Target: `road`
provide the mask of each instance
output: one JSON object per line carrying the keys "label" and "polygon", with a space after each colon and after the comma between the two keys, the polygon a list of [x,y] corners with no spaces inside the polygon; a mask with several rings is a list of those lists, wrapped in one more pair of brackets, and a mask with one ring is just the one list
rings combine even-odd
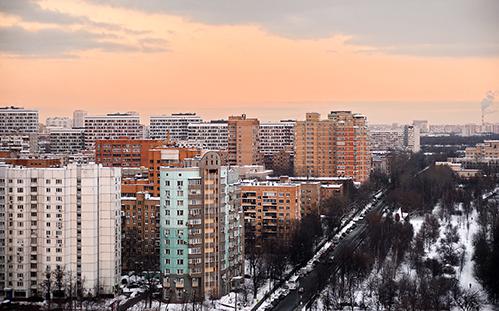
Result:
{"label": "road", "polygon": [[[314,267],[312,271],[299,279],[299,287],[303,288],[302,294],[297,290],[292,291],[275,306],[272,310],[281,311],[295,310],[300,309],[310,301],[315,298],[316,294],[321,292],[327,282],[327,278],[335,273],[341,265],[342,254],[348,250],[354,249],[360,244],[367,234],[367,224],[365,219],[358,222],[356,227],[350,233],[340,240],[336,247],[331,247]],[[371,211],[383,211],[385,207],[383,200],[380,200],[371,207]]]}

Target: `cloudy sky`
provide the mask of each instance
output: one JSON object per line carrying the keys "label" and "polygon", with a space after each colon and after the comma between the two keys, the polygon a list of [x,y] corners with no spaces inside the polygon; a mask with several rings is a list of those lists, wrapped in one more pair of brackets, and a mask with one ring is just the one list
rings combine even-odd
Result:
{"label": "cloudy sky", "polygon": [[[425,118],[435,123],[476,122],[480,121],[480,103],[489,91],[499,92],[499,0],[278,0],[266,1],[244,0],[86,0],[0,0],[0,104],[38,108],[42,115],[70,115],[74,109],[84,109],[95,114],[118,111],[139,111],[143,116],[175,112],[194,111],[207,118],[219,118],[236,113],[246,113],[264,120],[287,118],[302,118],[306,111],[325,113],[335,109],[349,109],[366,114],[373,123],[411,120]],[[498,104],[488,106],[488,121],[499,121]]]}

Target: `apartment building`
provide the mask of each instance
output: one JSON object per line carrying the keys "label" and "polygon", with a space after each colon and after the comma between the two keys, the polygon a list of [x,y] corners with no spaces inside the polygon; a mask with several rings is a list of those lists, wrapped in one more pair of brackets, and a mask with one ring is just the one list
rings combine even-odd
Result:
{"label": "apartment building", "polygon": [[335,176],[342,176],[353,177],[355,181],[364,182],[369,178],[371,167],[371,155],[369,149],[368,133],[367,118],[360,114],[352,113],[349,111],[331,111],[327,118],[333,121],[334,127],[334,143],[333,147],[335,160]]}
{"label": "apartment building", "polygon": [[410,125],[406,125],[404,126],[403,137],[404,147],[408,150],[415,153],[419,152],[421,148],[420,147],[420,130],[421,129],[416,126]]}
{"label": "apartment building", "polygon": [[294,171],[296,176],[335,176],[334,139],[334,126],[333,121],[329,119],[323,120],[320,119],[320,114],[316,113],[307,113],[304,121],[297,121],[295,128],[295,146]]}
{"label": "apartment building", "polygon": [[35,134],[8,134],[4,135],[0,135],[0,151],[13,152],[19,154],[23,154],[36,153],[38,150],[38,136]]}
{"label": "apartment building", "polygon": [[49,152],[55,154],[74,154],[81,153],[85,148],[84,133],[84,129],[80,128],[53,128],[49,130]]}
{"label": "apartment building", "polygon": [[404,130],[400,128],[394,129],[372,130],[369,131],[369,136],[370,150],[377,151],[400,150],[404,150]]}
{"label": "apartment building", "polygon": [[426,120],[413,120],[413,121],[412,125],[419,128],[421,133],[428,133],[429,131],[429,122]]}
{"label": "apartment building", "polygon": [[114,167],[136,167],[147,166],[149,165],[147,157],[148,151],[154,147],[164,146],[164,142],[160,140],[144,139],[139,139],[120,138],[116,139],[109,139],[97,140],[95,143],[95,155],[96,163],[101,163],[105,166]]}
{"label": "apartment building", "polygon": [[115,113],[111,114],[108,114],[104,116],[84,116],[85,140],[85,145],[87,149],[92,150],[95,148],[95,143],[97,140],[112,139],[116,139],[124,137],[131,139],[141,139],[143,136],[143,128],[140,123],[139,115],[135,113]]}
{"label": "apartment building", "polygon": [[192,123],[188,125],[188,137],[186,141],[181,143],[187,146],[192,147],[200,148],[206,150],[227,150],[228,136],[228,128],[227,121],[219,120],[220,121],[215,121],[199,123]]}
{"label": "apartment building", "polygon": [[197,300],[208,298],[218,298],[226,294],[231,290],[234,277],[241,277],[244,272],[244,252],[243,219],[237,182],[238,176],[227,167],[221,166],[221,159],[217,152],[209,151],[204,154],[193,167],[174,168],[161,167],[160,235],[160,265],[164,278],[165,295],[177,302]]}
{"label": "apartment building", "polygon": [[295,121],[284,120],[279,122],[270,122],[260,123],[259,132],[259,149],[260,153],[264,156],[270,156],[284,150],[287,151],[287,150],[292,151],[294,146],[294,135]]}
{"label": "apartment building", "polygon": [[185,159],[194,157],[200,154],[201,150],[194,148],[189,148],[175,147],[168,144],[161,140],[145,139],[123,139],[99,140],[96,143],[96,155],[95,159],[96,163],[101,163],[105,166],[116,167],[147,167],[149,172],[148,177],[155,186],[151,193],[154,196],[159,196],[160,186],[159,180],[160,178],[160,166],[180,166]]}
{"label": "apartment building", "polygon": [[71,118],[67,117],[49,117],[46,119],[45,126],[48,128],[72,128],[73,126],[73,122]]}
{"label": "apartment building", "polygon": [[321,120],[319,113],[307,113],[305,121],[297,121],[295,129],[295,154],[294,165],[295,175],[300,176],[343,176],[352,177],[357,181],[363,182],[368,179],[370,171],[370,157],[367,132],[368,134],[366,117],[359,114],[353,114],[349,111],[332,111],[326,120]]}
{"label": "apartment building", "polygon": [[293,224],[301,219],[301,193],[299,184],[289,183],[281,183],[262,181],[251,181],[241,183],[241,206],[244,212],[245,236],[247,243],[253,242],[257,245],[270,241],[277,236],[290,233]]}
{"label": "apartment building", "polygon": [[245,114],[238,116],[230,116],[228,120],[228,141],[227,156],[228,154],[227,163],[230,165],[254,165],[262,163],[259,151],[259,120],[255,118],[247,118]]}
{"label": "apartment building", "polygon": [[122,186],[121,202],[122,208],[122,267],[123,271],[155,271],[159,270],[159,212],[160,200],[159,196],[151,196],[154,185],[149,179],[123,179]]}
{"label": "apartment building", "polygon": [[191,124],[201,123],[202,119],[194,113],[175,113],[170,115],[156,116],[151,116],[149,124],[149,132],[150,138],[155,139],[167,139],[172,142],[184,141],[188,139],[188,125]]}
{"label": "apartment building", "polygon": [[120,281],[121,269],[120,218],[120,170],[115,168],[105,168],[96,164],[81,165],[71,164],[67,166],[55,168],[30,168],[5,164],[0,166],[0,272],[0,291],[18,298],[38,296],[45,294],[41,285],[46,279],[46,272],[61,268],[67,277],[72,276],[75,280],[74,288],[80,289],[92,294],[114,294],[114,288]]}
{"label": "apartment building", "polygon": [[465,154],[466,158],[480,161],[487,160],[495,160],[499,159],[499,140],[486,140],[482,143],[476,144],[476,147],[469,147],[465,149]]}
{"label": "apartment building", "polygon": [[86,111],[80,110],[75,110],[73,113],[73,128],[82,128],[85,126],[85,122],[84,119],[87,115],[88,114]]}
{"label": "apartment building", "polygon": [[0,135],[15,134],[38,134],[39,126],[39,115],[37,110],[31,110],[18,107],[11,106],[9,107],[0,107]]}

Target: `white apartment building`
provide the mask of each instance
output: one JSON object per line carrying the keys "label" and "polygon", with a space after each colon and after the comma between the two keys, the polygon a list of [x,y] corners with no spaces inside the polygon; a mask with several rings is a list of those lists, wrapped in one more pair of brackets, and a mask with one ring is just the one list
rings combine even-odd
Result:
{"label": "white apartment building", "polygon": [[49,117],[46,119],[45,126],[48,128],[72,128],[73,122],[70,117]]}
{"label": "white apartment building", "polygon": [[173,142],[183,141],[187,139],[188,135],[188,124],[202,123],[202,119],[194,113],[175,113],[170,115],[154,116],[150,116],[149,130],[149,134],[150,138],[155,139],[166,139],[167,137]]}
{"label": "white apartment building", "polygon": [[420,151],[420,129],[416,126],[411,125],[407,125],[405,126],[404,127],[404,145],[406,149],[416,153]]}
{"label": "white apartment building", "polygon": [[368,132],[369,137],[370,149],[374,151],[402,150],[404,149],[404,132],[402,128],[395,129],[371,130]]}
{"label": "white apartment building", "polygon": [[228,127],[227,122],[223,121],[213,121],[208,123],[207,122],[199,123],[192,123],[188,125],[188,138],[184,145],[199,148],[207,150],[226,150],[228,146]]}
{"label": "white apartment building", "polygon": [[38,150],[38,135],[34,134],[20,134],[22,135],[14,134],[10,134],[6,135],[0,135],[0,151],[6,151],[23,154],[36,153]]}
{"label": "white apartment building", "polygon": [[71,154],[80,153],[85,148],[84,135],[84,128],[53,128],[49,130],[50,153],[59,154]]}
{"label": "white apartment building", "polygon": [[114,285],[119,284],[121,272],[121,221],[120,210],[121,174],[119,169],[103,167],[96,164],[77,165],[73,164],[59,168],[30,168],[1,164],[0,169],[0,293],[5,294],[11,291],[14,297],[28,297],[45,295],[41,284],[46,280],[46,270],[55,271],[59,265],[67,278],[71,276],[75,278],[73,286],[80,288],[87,294],[114,294]]}
{"label": "white apartment building", "polygon": [[87,117],[87,112],[82,110],[75,110],[73,113],[73,128],[83,128],[85,124],[84,123],[84,119],[86,115]]}
{"label": "white apartment building", "polygon": [[282,150],[286,150],[293,151],[294,147],[294,135],[295,121],[282,121],[280,122],[272,122],[260,123],[259,132],[259,151],[265,156],[271,155],[277,153]]}
{"label": "white apartment building", "polygon": [[141,124],[139,115],[132,113],[115,113],[111,114],[108,114],[104,116],[88,116],[84,117],[85,139],[85,148],[92,150],[95,146],[95,141],[103,139],[116,139],[126,137],[133,139],[141,139],[143,136],[143,128]]}
{"label": "white apartment building", "polygon": [[39,129],[39,115],[37,110],[30,110],[12,106],[10,107],[0,107],[0,135],[13,134],[37,134]]}

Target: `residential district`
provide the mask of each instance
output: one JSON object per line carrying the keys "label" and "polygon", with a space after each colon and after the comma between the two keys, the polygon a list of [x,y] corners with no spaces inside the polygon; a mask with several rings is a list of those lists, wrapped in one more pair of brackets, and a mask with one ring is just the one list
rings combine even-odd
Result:
{"label": "residential district", "polygon": [[[142,124],[140,116],[134,112],[93,115],[78,109],[71,117],[48,117],[42,125],[38,110],[15,107],[0,108],[0,283],[1,309],[12,310],[238,310],[339,310],[343,307],[376,310],[448,310],[463,303],[459,298],[478,292],[477,307],[498,301],[498,292],[480,272],[479,256],[487,256],[486,248],[495,249],[490,256],[498,256],[497,218],[499,149],[499,123],[455,125],[433,125],[424,120],[415,120],[410,124],[368,125],[366,116],[348,111],[331,111],[325,115],[309,112],[301,119],[266,123],[243,114],[218,120],[204,120],[195,113],[150,116],[147,125]],[[466,214],[468,228],[481,225],[485,240],[466,243],[459,252],[460,231],[451,220]],[[456,282],[453,287],[440,284],[439,293],[420,279],[411,279],[411,271],[428,271],[434,279]],[[368,281],[377,276],[376,293],[367,294]],[[482,247],[482,254],[473,254],[476,243]],[[404,289],[419,298],[411,302]],[[438,234],[438,223],[449,221]],[[459,277],[470,266],[465,282]],[[492,257],[483,261],[493,263],[498,257]],[[482,270],[493,274],[490,265]]]}

